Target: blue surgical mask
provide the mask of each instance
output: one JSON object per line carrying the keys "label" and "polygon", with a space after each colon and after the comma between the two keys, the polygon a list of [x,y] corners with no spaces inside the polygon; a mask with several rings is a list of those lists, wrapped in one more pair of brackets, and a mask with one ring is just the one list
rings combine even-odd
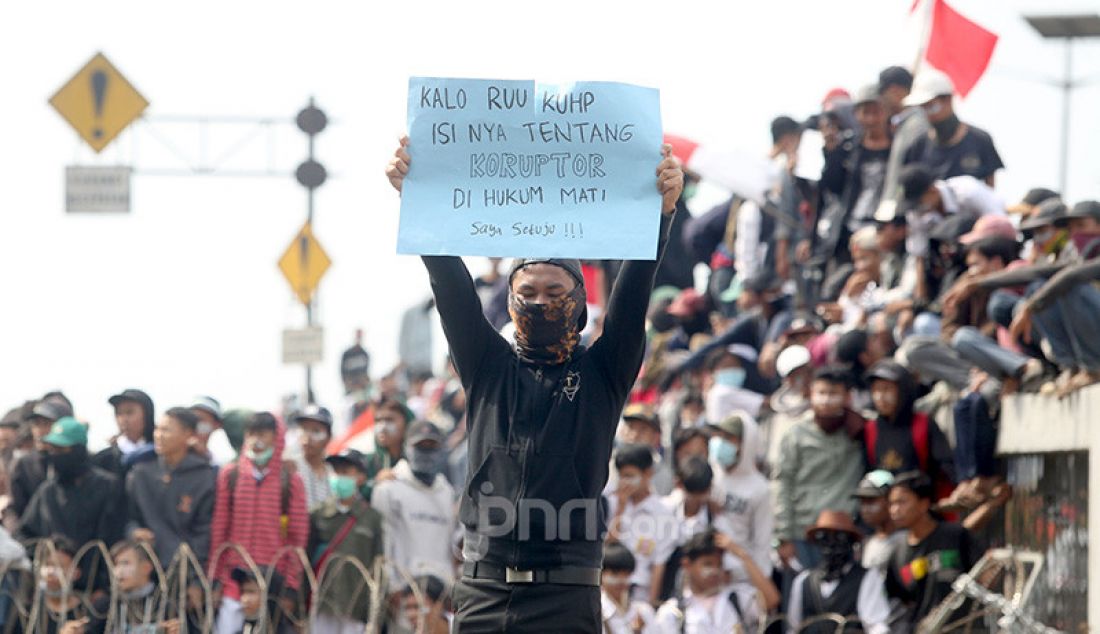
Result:
{"label": "blue surgical mask", "polygon": [[738,446],[721,437],[713,437],[709,440],[708,447],[710,457],[723,467],[728,469],[738,463]]}
{"label": "blue surgical mask", "polygon": [[714,375],[715,383],[719,385],[736,388],[742,388],[746,377],[746,369],[739,367],[734,367],[717,370]]}

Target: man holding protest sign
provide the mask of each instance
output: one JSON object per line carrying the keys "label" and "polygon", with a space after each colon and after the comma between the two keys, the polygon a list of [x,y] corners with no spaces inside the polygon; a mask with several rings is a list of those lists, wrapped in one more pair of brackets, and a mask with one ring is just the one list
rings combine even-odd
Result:
{"label": "man holding protest sign", "polygon": [[[683,183],[683,173],[666,145],[656,172],[661,203],[660,238],[652,259],[626,261],[608,303],[602,336],[588,349],[578,344],[586,320],[584,280],[578,260],[559,258],[517,259],[509,278],[509,311],[516,326],[515,346],[508,344],[484,318],[472,279],[460,257],[423,256],[453,360],[467,395],[470,471],[462,494],[460,517],[465,529],[463,578],[455,586],[456,631],[541,631],[598,632],[600,628],[600,571],[606,518],[598,502],[606,482],[615,428],[643,359],[645,315],[653,281]],[[405,137],[386,171],[391,184],[400,192],[412,162]]]}

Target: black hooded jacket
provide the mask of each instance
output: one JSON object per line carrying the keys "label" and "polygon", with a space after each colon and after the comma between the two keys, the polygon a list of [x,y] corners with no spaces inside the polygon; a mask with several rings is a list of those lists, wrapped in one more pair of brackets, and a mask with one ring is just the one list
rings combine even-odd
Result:
{"label": "black hooded jacket", "polygon": [[[91,459],[94,465],[119,477],[120,487],[124,484],[126,475],[133,465],[156,458],[152,447],[134,452],[126,457],[116,443],[98,453]],[[152,443],[155,424],[155,418],[153,402],[147,394],[139,390],[127,390],[128,394],[141,406],[144,414],[143,439],[148,443]]]}
{"label": "black hooded jacket", "polygon": [[599,501],[607,479],[613,438],[620,415],[643,359],[645,315],[660,256],[667,241],[670,219],[662,216],[658,258],[654,261],[631,261],[624,263],[609,301],[603,334],[589,349],[577,348],[569,361],[561,365],[536,365],[522,362],[513,349],[483,317],[471,276],[459,257],[424,256],[453,361],[467,394],[469,470],[461,497],[460,518],[466,528],[465,559],[518,568],[544,570],[567,566],[600,567],[605,518]]}
{"label": "black hooded jacket", "polygon": [[[927,416],[913,411],[917,395],[917,385],[907,373],[894,382],[899,386],[898,410],[891,421],[879,415],[875,420],[877,430],[875,446],[870,449],[874,459],[870,469],[885,469],[896,474],[916,470],[924,471],[935,481],[941,483],[955,483],[955,473],[953,455],[949,442],[937,423],[929,419],[927,423],[928,434],[927,447],[928,465],[921,465],[920,454],[914,444],[913,421],[915,416]],[[868,384],[873,383],[876,364],[866,378]]]}

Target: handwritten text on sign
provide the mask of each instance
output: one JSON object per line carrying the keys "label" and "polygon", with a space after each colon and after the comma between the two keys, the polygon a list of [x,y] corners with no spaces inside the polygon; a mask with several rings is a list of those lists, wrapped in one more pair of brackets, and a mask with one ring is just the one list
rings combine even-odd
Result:
{"label": "handwritten text on sign", "polygon": [[660,158],[661,131],[658,90],[625,84],[593,81],[554,85],[525,81],[418,78],[411,78],[408,108],[411,168],[403,186],[398,252],[417,254],[647,259],[656,257],[660,203],[655,170]]}

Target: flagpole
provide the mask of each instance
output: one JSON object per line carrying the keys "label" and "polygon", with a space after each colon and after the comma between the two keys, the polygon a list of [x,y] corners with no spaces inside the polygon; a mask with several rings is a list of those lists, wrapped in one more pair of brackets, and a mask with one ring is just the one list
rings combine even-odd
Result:
{"label": "flagpole", "polygon": [[916,76],[924,59],[930,38],[935,4],[942,0],[921,0],[920,14],[921,28],[920,38],[918,42],[917,55],[912,67],[912,75]]}

